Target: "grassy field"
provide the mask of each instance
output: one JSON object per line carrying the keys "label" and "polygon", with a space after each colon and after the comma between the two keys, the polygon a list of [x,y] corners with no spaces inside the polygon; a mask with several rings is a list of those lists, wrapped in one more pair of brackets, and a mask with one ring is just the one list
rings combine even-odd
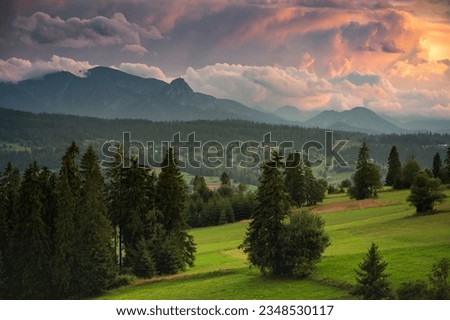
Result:
{"label": "grassy field", "polygon": [[[325,202],[315,209],[326,222],[326,229],[331,239],[331,244],[327,249],[313,276],[303,280],[269,279],[262,277],[255,268],[249,268],[245,254],[237,248],[242,241],[248,224],[244,222],[221,226],[192,230],[197,244],[196,266],[181,274],[147,280],[141,280],[132,285],[113,290],[102,295],[97,299],[297,299],[350,299],[346,288],[355,282],[354,270],[365,254],[371,242],[376,242],[384,258],[389,264],[387,269],[394,288],[404,281],[414,279],[426,279],[434,262],[445,257],[450,258],[450,199],[439,206],[436,214],[428,216],[414,217],[414,209],[408,205],[405,200],[410,191],[386,191],[380,193],[378,201],[364,202],[349,201],[347,195],[334,195],[327,198]],[[445,192],[450,198],[450,189]]]}

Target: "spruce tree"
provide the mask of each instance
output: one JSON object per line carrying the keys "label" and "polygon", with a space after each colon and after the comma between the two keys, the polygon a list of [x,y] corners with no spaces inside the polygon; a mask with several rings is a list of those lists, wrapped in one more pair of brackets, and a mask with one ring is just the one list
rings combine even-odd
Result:
{"label": "spruce tree", "polygon": [[[162,273],[173,273],[184,269],[186,265],[193,266],[195,249],[195,245],[193,237],[188,232],[187,216],[186,212],[187,192],[187,188],[180,171],[176,164],[173,149],[170,148],[167,152],[163,161],[161,172],[159,175],[156,187],[156,207],[161,213],[162,219],[161,223],[164,227],[165,233],[164,237],[159,242],[159,248],[156,259],[158,271]],[[169,262],[161,258],[161,254],[168,251],[162,251],[162,247],[171,251],[174,256]]]}
{"label": "spruce tree", "polygon": [[92,146],[89,146],[81,160],[80,167],[81,182],[79,218],[75,226],[76,251],[77,267],[74,275],[79,296],[89,296],[100,292],[106,288],[113,279],[115,275],[115,267],[113,257],[112,230],[111,225],[107,217],[107,213],[105,199],[105,186],[98,163],[98,158]]}
{"label": "spruce tree", "polygon": [[123,161],[124,157],[123,151],[119,147],[117,154],[116,152],[114,161],[107,170],[107,176],[109,180],[107,191],[107,201],[108,215],[113,227],[115,255],[118,251],[118,257],[115,256],[115,260],[119,266],[119,271],[122,272],[123,262],[123,239],[122,232],[125,224],[126,212],[126,197],[124,180],[125,178],[125,170]]}
{"label": "spruce tree", "polygon": [[13,266],[14,256],[13,247],[18,244],[15,232],[15,227],[18,220],[18,203],[20,184],[21,179],[19,170],[10,163],[8,163],[2,176],[0,174],[0,250],[2,251],[3,265],[3,281],[2,290],[5,293],[2,298],[14,298],[11,294],[10,288],[14,285],[13,283],[14,264]]}
{"label": "spruce tree", "polygon": [[57,178],[55,174],[47,168],[45,166],[41,171],[40,176],[42,188],[43,196],[43,204],[44,208],[43,210],[44,214],[43,219],[46,226],[48,230],[49,238],[51,244],[51,251],[54,252],[54,246],[53,246],[55,230],[55,226],[54,224],[58,209],[57,200],[56,186],[57,182]]}
{"label": "spruce tree", "polygon": [[369,151],[365,143],[363,143],[359,153],[356,165],[356,171],[353,177],[353,187],[349,191],[351,198],[359,200],[370,198],[376,196],[377,191],[381,186],[379,170],[377,166],[369,161]]}
{"label": "spruce tree", "polygon": [[436,152],[436,153],[433,159],[433,165],[432,170],[434,178],[439,178],[441,177],[442,163],[442,161],[439,152]]}
{"label": "spruce tree", "polygon": [[446,184],[450,183],[450,147],[448,147],[445,160],[444,159],[445,166],[443,169],[443,182]]}
{"label": "spruce tree", "polygon": [[17,297],[23,299],[45,299],[51,296],[50,276],[51,272],[50,257],[50,246],[46,227],[43,218],[43,197],[39,173],[40,169],[35,160],[25,171],[23,180],[20,189],[18,212],[18,218],[16,229],[17,242],[14,248],[14,270],[17,276],[15,280]]}
{"label": "spruce tree", "polygon": [[193,180],[193,192],[196,192],[200,196],[203,201],[204,202],[208,202],[213,196],[213,192],[209,189],[203,176],[198,176],[196,175]]}
{"label": "spruce tree", "polygon": [[402,186],[401,185],[401,164],[396,146],[393,146],[391,149],[388,160],[388,172],[386,176],[386,179],[385,184],[388,186],[394,186],[394,188]]}
{"label": "spruce tree", "polygon": [[5,265],[3,261],[3,255],[0,248],[0,300],[7,299],[9,293],[6,285],[7,281],[7,274],[5,269]]}
{"label": "spruce tree", "polygon": [[60,298],[67,298],[79,293],[79,289],[75,287],[75,270],[80,267],[77,266],[78,260],[76,256],[76,248],[80,245],[76,243],[75,231],[76,229],[76,221],[78,218],[79,201],[81,181],[77,160],[79,153],[77,145],[73,142],[67,149],[62,159],[60,171],[56,184],[56,192],[57,214],[54,220],[54,254],[52,263],[53,267],[52,277],[56,292]]}
{"label": "spruce tree", "polygon": [[[153,209],[154,203],[154,176],[150,174],[147,170],[139,166],[136,159],[130,159],[130,167],[125,169],[123,173],[122,188],[123,197],[122,220],[121,232],[126,253],[124,264],[131,272],[141,277],[152,277],[155,273],[154,263],[147,258],[153,255],[153,249],[151,245],[156,236],[153,232],[153,226],[156,222],[156,214],[153,219],[149,219],[149,212]],[[142,263],[146,261],[147,267],[146,271]]]}
{"label": "spruce tree", "polygon": [[220,177],[221,185],[223,186],[227,186],[225,185],[231,186],[231,180],[228,174],[224,171],[221,175]]}
{"label": "spruce tree", "polygon": [[241,247],[248,256],[248,259],[251,265],[258,267],[263,274],[274,275],[281,275],[285,274],[282,249],[285,247],[284,234],[284,225],[289,209],[290,199],[285,189],[285,185],[282,173],[280,169],[282,166],[282,159],[278,153],[274,151],[270,160],[262,166],[262,173],[257,193],[257,201],[258,203],[253,215],[253,219],[250,223],[243,243]]}
{"label": "spruce tree", "polygon": [[297,152],[289,154],[286,164],[286,167],[284,172],[286,189],[289,194],[292,201],[296,206],[301,207],[306,201],[306,194],[305,171],[303,163],[301,158],[301,154]]}
{"label": "spruce tree", "polygon": [[373,242],[366,256],[359,265],[359,270],[355,270],[357,275],[356,279],[357,283],[351,293],[356,296],[366,300],[379,300],[391,298],[390,282],[388,280],[388,276],[385,271],[387,264],[382,258],[378,251],[378,247]]}

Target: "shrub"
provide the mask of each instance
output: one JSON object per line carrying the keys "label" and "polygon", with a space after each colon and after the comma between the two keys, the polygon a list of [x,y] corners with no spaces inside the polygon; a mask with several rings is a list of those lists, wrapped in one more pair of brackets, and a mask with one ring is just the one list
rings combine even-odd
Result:
{"label": "shrub", "polygon": [[402,300],[425,300],[429,298],[429,290],[428,286],[426,282],[422,280],[417,280],[413,281],[409,281],[401,283],[400,287],[397,289],[396,293],[397,299]]}
{"label": "shrub", "polygon": [[286,275],[292,275],[298,277],[305,277],[311,274],[316,264],[320,259],[323,252],[330,243],[328,235],[324,232],[324,221],[319,217],[304,210],[299,213],[289,215],[289,223],[285,225],[286,230],[284,234],[285,238],[285,244],[283,248],[283,254],[284,258],[283,262]]}
{"label": "shrub", "polygon": [[450,267],[450,260],[445,258],[433,265],[431,275],[430,273],[429,278],[431,285],[431,299],[440,300],[446,300],[450,299],[450,287],[447,280],[449,275]]}
{"label": "shrub", "polygon": [[116,276],[108,286],[107,289],[109,290],[118,288],[124,286],[129,285],[133,283],[137,280],[136,276],[129,274],[123,274]]}

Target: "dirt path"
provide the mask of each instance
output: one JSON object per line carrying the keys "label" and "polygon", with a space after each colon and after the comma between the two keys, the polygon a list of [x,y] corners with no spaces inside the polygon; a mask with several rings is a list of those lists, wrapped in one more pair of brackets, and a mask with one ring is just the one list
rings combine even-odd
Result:
{"label": "dirt path", "polygon": [[364,200],[351,200],[343,202],[327,204],[321,205],[311,209],[312,212],[319,214],[328,214],[337,212],[355,210],[379,207],[390,206],[398,203],[392,202],[385,202],[374,199],[366,199]]}

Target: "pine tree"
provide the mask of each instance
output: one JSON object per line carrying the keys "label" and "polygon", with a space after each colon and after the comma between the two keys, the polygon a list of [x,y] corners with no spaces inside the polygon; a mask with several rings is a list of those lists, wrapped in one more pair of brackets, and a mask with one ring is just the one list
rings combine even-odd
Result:
{"label": "pine tree", "polygon": [[221,185],[224,186],[231,186],[231,180],[228,174],[224,171],[221,175],[220,177]]}
{"label": "pine tree", "polygon": [[380,176],[378,167],[374,164],[369,162],[369,150],[364,142],[359,152],[358,159],[356,165],[356,171],[353,177],[353,187],[349,191],[351,198],[359,200],[370,198],[376,196],[377,189],[381,188]]}
{"label": "pine tree", "polygon": [[390,152],[388,160],[388,172],[386,176],[386,183],[384,183],[388,186],[394,186],[394,188],[401,185],[401,164],[396,146],[393,146]]}
{"label": "pine tree", "polygon": [[208,202],[213,196],[213,192],[209,189],[203,176],[198,176],[196,175],[193,180],[193,192],[197,192],[203,201],[204,202]]}
{"label": "pine tree", "polygon": [[387,299],[391,297],[391,293],[390,284],[388,280],[388,276],[385,272],[387,265],[387,263],[383,261],[381,256],[378,251],[378,248],[373,242],[365,258],[359,265],[359,270],[355,270],[357,275],[356,279],[357,283],[352,292],[352,294],[366,300],[376,300]]}
{"label": "pine tree", "polygon": [[79,296],[89,296],[100,292],[106,288],[113,279],[115,275],[115,269],[113,257],[112,232],[110,222],[108,221],[105,200],[105,186],[98,163],[98,158],[92,146],[89,146],[81,160],[80,166],[81,184],[79,218],[75,226],[76,251],[77,267],[74,275]]}
{"label": "pine tree", "polygon": [[64,298],[72,297],[74,294],[79,293],[79,289],[75,287],[75,271],[78,267],[78,257],[76,257],[76,247],[80,246],[76,242],[75,231],[79,213],[78,210],[81,181],[77,159],[79,152],[77,145],[73,142],[67,149],[62,159],[60,171],[56,184],[57,215],[54,220],[54,245],[55,251],[52,263],[52,274],[54,286],[59,297]]}
{"label": "pine tree", "polygon": [[439,152],[436,152],[436,153],[433,159],[433,165],[432,169],[434,178],[439,178],[441,177],[442,163],[442,161]]}
{"label": "pine tree", "polygon": [[13,263],[14,257],[13,247],[17,242],[15,231],[15,227],[18,220],[18,203],[20,184],[20,174],[19,170],[8,163],[2,176],[0,174],[0,250],[2,251],[3,273],[3,281],[2,288],[4,292],[3,298],[14,298],[11,294],[11,289],[14,284],[12,283],[13,279],[14,267]]}
{"label": "pine tree", "polygon": [[310,167],[305,165],[304,173],[305,172],[304,176],[305,182],[305,192],[304,196],[306,201],[307,206],[311,206],[315,205],[319,202],[323,201],[324,196],[327,189],[327,185],[326,181],[322,179],[318,180],[315,178]]}
{"label": "pine tree", "polygon": [[[126,219],[126,199],[124,179],[126,171],[123,164],[124,155],[123,150],[119,149],[115,156],[114,161],[108,169],[107,172],[107,176],[109,179],[107,198],[108,215],[113,227],[114,237],[114,248],[115,260],[119,266],[119,271],[122,272],[123,262],[123,238],[122,233]],[[115,255],[118,251],[118,256]]]}
{"label": "pine tree", "polygon": [[54,252],[54,246],[53,246],[55,230],[55,225],[54,223],[58,212],[57,199],[56,187],[57,179],[56,175],[51,171],[45,167],[40,172],[41,185],[42,185],[44,213],[43,218],[45,224],[48,230],[49,238],[51,245],[51,252]]}
{"label": "pine tree", "polygon": [[4,262],[3,261],[3,255],[0,248],[0,299],[2,300],[7,298],[9,294],[7,286],[6,287],[7,281],[7,275]]}
{"label": "pine tree", "polygon": [[50,297],[51,293],[50,278],[51,269],[50,264],[50,252],[48,234],[43,219],[43,197],[39,173],[40,169],[35,161],[25,171],[23,180],[20,189],[18,212],[18,219],[16,227],[17,240],[14,250],[14,256],[15,272],[17,276],[15,280],[17,286],[15,291],[20,299],[44,299]]}
{"label": "pine tree", "polygon": [[[161,247],[165,247],[169,246],[175,256],[170,263],[173,265],[157,264],[158,271],[162,273],[172,273],[184,269],[186,265],[193,266],[195,249],[195,244],[193,238],[188,232],[188,228],[186,210],[187,192],[187,188],[180,171],[176,164],[172,148],[169,149],[164,158],[161,171],[159,175],[156,187],[156,207],[161,212],[162,218],[162,222],[165,232],[164,238],[159,243],[160,248],[158,255],[163,253]],[[162,262],[161,257],[157,257],[156,260]]]}
{"label": "pine tree", "polygon": [[445,160],[444,159],[445,166],[443,170],[443,182],[447,184],[450,183],[450,147],[448,147]]}
{"label": "pine tree", "polygon": [[253,215],[253,219],[250,223],[243,243],[241,247],[248,256],[249,261],[251,265],[258,267],[263,274],[274,275],[283,275],[285,272],[283,262],[283,254],[282,250],[285,244],[284,239],[284,226],[283,224],[287,217],[290,201],[289,197],[285,189],[285,185],[282,173],[280,169],[282,165],[282,160],[278,152],[274,151],[271,160],[262,165],[262,173],[257,193],[257,199],[258,203]]}
{"label": "pine tree", "polygon": [[[149,219],[149,213],[153,208],[155,201],[153,197],[155,193],[154,188],[154,175],[152,175],[145,169],[140,167],[136,159],[130,159],[130,167],[124,170],[122,184],[122,203],[124,207],[122,209],[121,232],[126,253],[124,264],[132,273],[142,277],[152,277],[155,273],[154,264],[148,260],[146,271],[143,266],[143,257],[152,257],[153,251],[150,244],[156,236],[153,232],[153,226],[156,222],[156,217],[152,220]],[[149,258],[144,259],[149,260]]]}
{"label": "pine tree", "polygon": [[286,189],[289,194],[292,201],[296,206],[301,207],[306,201],[306,190],[305,175],[305,171],[302,159],[299,152],[289,154],[288,158],[286,162],[286,168],[284,172]]}

